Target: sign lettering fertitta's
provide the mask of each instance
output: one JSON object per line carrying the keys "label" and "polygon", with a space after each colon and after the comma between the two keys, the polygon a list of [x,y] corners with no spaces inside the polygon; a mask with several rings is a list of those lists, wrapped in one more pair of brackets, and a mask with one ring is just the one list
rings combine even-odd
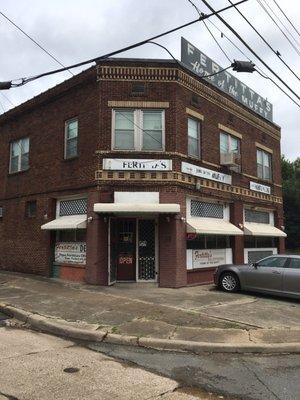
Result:
{"label": "sign lettering fertitta's", "polygon": [[251,89],[246,85],[226,71],[221,72],[211,77],[205,78],[206,75],[214,74],[223,69],[220,66],[185,39],[181,37],[181,61],[185,66],[196,74],[202,77],[218,88],[231,96],[256,113],[270,121],[273,119],[273,113],[272,104]]}

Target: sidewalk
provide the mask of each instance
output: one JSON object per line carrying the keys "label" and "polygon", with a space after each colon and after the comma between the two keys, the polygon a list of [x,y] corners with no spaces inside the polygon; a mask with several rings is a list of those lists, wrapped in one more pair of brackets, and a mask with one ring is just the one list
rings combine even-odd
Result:
{"label": "sidewalk", "polygon": [[[217,291],[207,291],[207,288],[159,289],[154,286],[138,285],[129,286],[124,284],[113,288],[104,288],[58,281],[25,275],[0,272],[0,311],[8,313],[37,329],[83,340],[108,341],[117,343],[141,345],[150,347],[192,351],[224,351],[239,352],[243,351],[274,352],[300,352],[299,303],[281,303],[274,299],[275,309],[285,307],[290,311],[289,319],[284,318],[284,325],[265,328],[252,323],[256,321],[251,317],[251,323],[236,321],[222,315],[219,310],[221,306],[229,307],[230,311],[235,308],[249,307],[256,299],[252,296],[233,296]],[[270,309],[273,300],[266,299]]]}

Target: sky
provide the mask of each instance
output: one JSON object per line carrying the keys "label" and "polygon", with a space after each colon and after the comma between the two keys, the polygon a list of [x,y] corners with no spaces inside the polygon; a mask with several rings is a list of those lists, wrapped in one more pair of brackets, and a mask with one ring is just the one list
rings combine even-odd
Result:
{"label": "sky", "polygon": [[[198,14],[187,0],[53,0],[49,1],[27,0],[0,0],[0,12],[5,14],[50,52],[64,65],[68,65],[99,56],[163,32],[197,18]],[[0,81],[4,81],[33,75],[59,68],[58,64],[20,32],[0,14]],[[282,127],[282,152],[290,161],[300,156],[300,109],[271,82],[255,73],[236,73],[229,71],[256,92],[273,104],[273,114],[274,122]],[[293,70],[298,76],[300,71],[300,37],[280,12],[273,0],[259,0],[268,4],[293,36],[292,40],[298,51],[294,49],[274,23],[260,6],[258,0],[249,0],[238,7],[244,14]],[[266,46],[252,29],[241,17],[235,9],[230,9],[221,14],[260,57],[300,96],[300,81],[288,70],[274,53]],[[156,41],[165,46],[176,58],[180,59],[180,40],[182,36],[223,67],[227,67],[229,62],[211,37],[202,21],[159,39]],[[53,86],[71,77],[69,71],[39,79],[24,86],[0,92],[0,113],[26,101]],[[148,44],[130,51],[122,53],[118,57],[170,58],[164,49]],[[300,32],[300,2],[293,0],[275,0]],[[215,16],[209,19],[246,54],[259,67],[269,76],[276,79]],[[245,60],[244,56],[208,21],[207,24],[231,60]],[[228,0],[207,0],[214,9],[220,9],[229,5]],[[209,13],[208,8],[199,0],[193,0],[201,12]],[[72,70],[78,73],[89,66]]]}

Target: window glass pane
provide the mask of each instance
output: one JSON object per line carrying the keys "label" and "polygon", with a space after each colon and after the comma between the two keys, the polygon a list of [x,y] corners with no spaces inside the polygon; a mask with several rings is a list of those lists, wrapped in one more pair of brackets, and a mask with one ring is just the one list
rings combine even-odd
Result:
{"label": "window glass pane", "polygon": [[263,178],[263,166],[259,164],[257,164],[257,175],[259,178]]}
{"label": "window glass pane", "polygon": [[115,133],[115,148],[118,149],[134,149],[134,132],[132,131],[126,131],[116,130]]}
{"label": "window glass pane", "polygon": [[266,211],[259,211],[247,209],[245,209],[245,221],[248,222],[260,223],[269,224],[270,222],[270,213]]}
{"label": "window glass pane", "polygon": [[11,156],[14,157],[19,155],[20,153],[21,155],[21,149],[20,142],[18,141],[16,141],[12,143],[11,148]]}
{"label": "window glass pane", "polygon": [[230,151],[235,153],[238,154],[239,152],[239,140],[236,138],[231,136],[230,138],[231,140],[230,139],[231,143],[231,146]]}
{"label": "window glass pane", "polygon": [[77,137],[78,133],[78,122],[77,120],[73,120],[71,121],[67,121],[67,139]]}
{"label": "window glass pane", "polygon": [[191,118],[188,118],[188,136],[194,138],[194,139],[198,139],[199,129],[199,123],[195,120]]}
{"label": "window glass pane", "polygon": [[294,258],[293,257],[290,261],[289,266],[288,264],[288,268],[300,269],[300,259]]}
{"label": "window glass pane", "polygon": [[134,130],[134,111],[132,110],[123,110],[121,111],[116,111],[115,114],[115,129],[124,131],[125,130]]}
{"label": "window glass pane", "polygon": [[18,163],[19,157],[17,156],[15,157],[11,157],[10,172],[17,172],[18,170]]}
{"label": "window glass pane", "polygon": [[24,153],[29,153],[29,138],[24,138],[26,139],[22,139],[20,142],[21,147],[21,151],[24,155]]}
{"label": "window glass pane", "polygon": [[29,153],[25,153],[27,154],[22,154],[21,159],[21,165],[20,169],[23,170],[25,170],[29,168]]}
{"label": "window glass pane", "polygon": [[66,145],[66,158],[69,158],[77,156],[77,138],[75,137],[71,139],[69,139],[67,140]]}
{"label": "window glass pane", "polygon": [[283,267],[286,261],[286,257],[271,257],[267,259],[260,262],[259,261],[259,266],[262,267],[269,267],[274,268],[274,267],[278,268]]}
{"label": "window glass pane", "polygon": [[212,218],[216,218],[223,219],[224,213],[224,208],[223,204],[213,203],[202,202],[195,200],[191,200],[191,216],[200,217]]}
{"label": "window glass pane", "polygon": [[143,111],[143,144],[142,148],[146,150],[162,150],[162,111]]}
{"label": "window glass pane", "polygon": [[269,167],[270,167],[270,155],[267,153],[263,152],[263,165]]}
{"label": "window glass pane", "polygon": [[192,137],[188,137],[188,155],[191,156],[199,157],[199,143],[198,139],[196,139]]}
{"label": "window glass pane", "polygon": [[263,165],[263,154],[261,150],[257,150],[257,164],[259,164]]}
{"label": "window glass pane", "polygon": [[144,111],[143,114],[143,129],[146,130],[162,130],[162,113],[161,111],[157,112],[151,111]]}
{"label": "window glass pane", "polygon": [[197,235],[196,239],[191,240],[187,240],[187,249],[205,249],[205,236]]}
{"label": "window glass pane", "polygon": [[220,136],[220,152],[223,153],[227,153],[229,151],[228,144],[228,135],[223,133],[221,133]]}
{"label": "window glass pane", "polygon": [[162,148],[162,132],[160,131],[150,131],[148,130],[143,132],[143,149],[148,150],[161,150]]}

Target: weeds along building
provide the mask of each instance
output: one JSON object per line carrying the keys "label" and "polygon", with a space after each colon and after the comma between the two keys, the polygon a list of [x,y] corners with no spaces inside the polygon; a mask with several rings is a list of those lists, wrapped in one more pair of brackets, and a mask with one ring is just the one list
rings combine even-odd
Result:
{"label": "weeds along building", "polygon": [[107,285],[119,281],[157,282],[161,287],[174,287],[211,282],[214,269],[218,264],[250,262],[270,254],[284,252],[283,215],[280,164],[280,128],[251,108],[251,103],[246,106],[212,84],[200,78],[173,60],[108,59],[0,116],[0,269],[25,272],[100,285]]}

